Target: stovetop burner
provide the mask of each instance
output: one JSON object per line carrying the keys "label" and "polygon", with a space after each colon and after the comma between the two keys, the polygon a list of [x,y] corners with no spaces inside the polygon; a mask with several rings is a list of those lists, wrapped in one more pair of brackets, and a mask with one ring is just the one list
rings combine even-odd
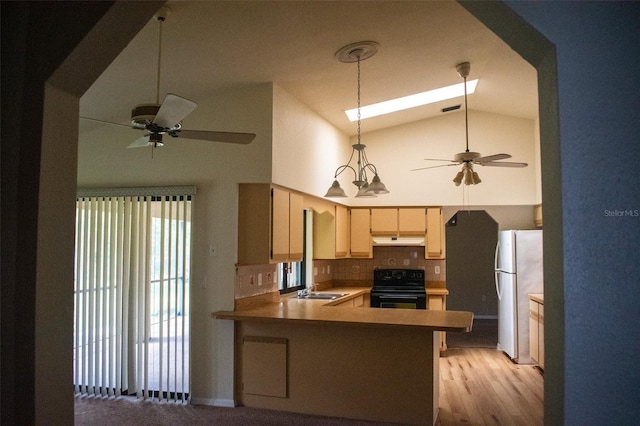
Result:
{"label": "stovetop burner", "polygon": [[391,289],[392,288],[399,288],[399,287],[424,291],[425,287],[425,271],[421,269],[376,269],[374,272],[374,289],[383,288]]}

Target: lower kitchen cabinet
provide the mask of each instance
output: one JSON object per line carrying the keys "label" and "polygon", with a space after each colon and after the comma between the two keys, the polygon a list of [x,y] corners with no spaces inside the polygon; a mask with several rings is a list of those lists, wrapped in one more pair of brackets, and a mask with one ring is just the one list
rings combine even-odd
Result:
{"label": "lower kitchen cabinet", "polygon": [[538,295],[530,295],[529,306],[530,310],[529,329],[529,335],[530,355],[533,360],[537,362],[541,369],[544,369],[544,303],[539,303],[544,300]]}
{"label": "lower kitchen cabinet", "polygon": [[[428,294],[437,290],[429,290],[428,288],[427,293],[428,302],[427,300],[427,309],[432,310],[446,310],[446,296],[449,292],[445,289],[438,291],[437,294]],[[446,338],[446,332],[442,331],[440,333],[440,351],[443,351],[447,349]]]}

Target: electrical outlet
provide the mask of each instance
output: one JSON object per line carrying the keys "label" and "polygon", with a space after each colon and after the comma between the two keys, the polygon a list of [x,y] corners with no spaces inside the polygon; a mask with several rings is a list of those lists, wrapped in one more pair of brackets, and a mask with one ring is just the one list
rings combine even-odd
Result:
{"label": "electrical outlet", "polygon": [[214,257],[217,256],[217,246],[213,245],[210,245],[209,248],[209,255],[210,257]]}
{"label": "electrical outlet", "polygon": [[434,268],[434,272],[436,275],[440,274],[440,266],[435,266]]}

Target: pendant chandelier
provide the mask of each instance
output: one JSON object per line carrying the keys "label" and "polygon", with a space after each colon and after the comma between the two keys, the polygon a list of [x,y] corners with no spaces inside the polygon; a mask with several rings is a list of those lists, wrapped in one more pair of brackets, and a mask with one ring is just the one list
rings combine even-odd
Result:
{"label": "pendant chandelier", "polygon": [[[376,167],[368,161],[365,151],[366,146],[361,143],[360,82],[360,62],[372,56],[377,52],[378,44],[370,41],[365,41],[347,45],[339,50],[335,55],[338,60],[344,63],[357,63],[357,143],[352,145],[353,150],[347,163],[338,167],[335,172],[333,183],[325,195],[325,197],[347,197],[347,196],[337,179],[339,175],[348,169],[352,170],[354,174],[354,180],[351,182],[359,189],[355,197],[376,197],[376,194],[385,194],[389,193],[386,187],[379,178]],[[368,179],[368,173],[374,175],[370,183]],[[355,157],[356,163],[355,168],[350,164]]]}

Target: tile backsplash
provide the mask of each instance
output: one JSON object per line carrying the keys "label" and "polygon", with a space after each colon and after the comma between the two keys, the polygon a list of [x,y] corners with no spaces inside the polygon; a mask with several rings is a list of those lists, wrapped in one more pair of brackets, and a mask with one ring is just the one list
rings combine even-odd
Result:
{"label": "tile backsplash", "polygon": [[[373,247],[374,259],[356,259],[314,260],[313,265],[313,284],[335,281],[361,281],[363,285],[372,285],[374,269],[383,268],[425,269],[426,281],[446,281],[446,261],[442,259],[433,260],[424,258],[424,247]],[[237,266],[235,280],[235,298],[239,299],[278,291],[277,265],[261,265]],[[439,275],[435,272],[439,268]]]}
{"label": "tile backsplash", "polygon": [[[386,268],[413,269],[424,269],[426,281],[446,281],[445,259],[424,259],[424,247],[373,247],[373,259],[356,259],[314,260],[313,282],[318,283],[333,280],[346,280],[373,281],[373,269]],[[439,269],[439,274],[436,274],[436,269]]]}
{"label": "tile backsplash", "polygon": [[237,299],[269,293],[271,292],[278,291],[277,276],[277,264],[271,265],[259,265],[237,266],[235,278],[235,299]]}

